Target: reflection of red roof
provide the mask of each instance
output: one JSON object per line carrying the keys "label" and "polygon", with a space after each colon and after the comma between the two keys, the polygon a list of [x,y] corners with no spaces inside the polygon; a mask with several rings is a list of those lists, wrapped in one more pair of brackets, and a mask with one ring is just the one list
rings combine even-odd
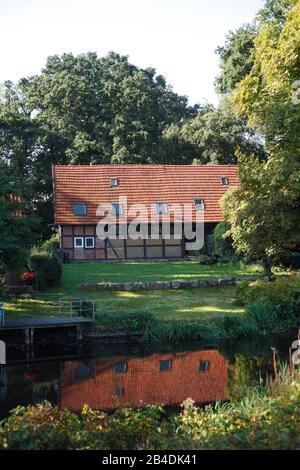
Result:
{"label": "reflection of red roof", "polygon": [[[55,205],[56,209],[55,220],[57,224],[94,224],[99,221],[96,216],[96,210],[99,204],[106,204],[117,203],[120,196],[128,196],[128,206],[135,204],[146,204],[149,217],[151,212],[151,205],[157,202],[163,202],[169,204],[192,204],[195,198],[204,199],[205,205],[205,212],[204,216],[206,222],[217,222],[223,219],[222,212],[219,205],[220,199],[229,187],[221,185],[221,176],[229,179],[229,186],[238,186],[237,166],[209,165],[121,165],[67,166],[54,166],[53,170],[55,193]],[[77,217],[73,215],[73,205],[78,202],[87,204],[88,215],[84,217]],[[118,186],[111,189],[110,178],[117,178]]]}
{"label": "reflection of red roof", "polygon": [[[191,398],[198,403],[205,403],[220,400],[226,400],[225,389],[227,374],[227,360],[215,350],[189,352],[174,354],[155,354],[149,357],[141,358],[134,358],[116,357],[107,359],[95,360],[93,371],[89,377],[84,377],[76,380],[76,372],[80,367],[80,362],[66,362],[61,381],[60,408],[67,408],[75,411],[81,409],[84,404],[88,404],[93,409],[113,409],[117,399],[121,405],[129,404],[133,406],[144,404],[178,405],[188,398]],[[161,360],[172,360],[172,370],[165,372],[159,372]],[[120,361],[127,362],[127,373],[116,373],[113,366]],[[209,361],[209,366],[207,372],[199,372],[199,361]],[[118,389],[123,389],[123,396],[116,396]]]}

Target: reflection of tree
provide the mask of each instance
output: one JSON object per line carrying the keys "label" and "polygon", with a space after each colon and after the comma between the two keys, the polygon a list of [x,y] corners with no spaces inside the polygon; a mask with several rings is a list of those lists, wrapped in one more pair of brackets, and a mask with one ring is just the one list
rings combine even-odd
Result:
{"label": "reflection of tree", "polygon": [[252,358],[240,355],[236,355],[233,363],[228,366],[228,375],[226,387],[226,394],[229,400],[239,400],[244,396],[245,388],[253,387],[257,386],[269,376],[273,374],[272,360],[271,353],[268,357],[252,357]]}

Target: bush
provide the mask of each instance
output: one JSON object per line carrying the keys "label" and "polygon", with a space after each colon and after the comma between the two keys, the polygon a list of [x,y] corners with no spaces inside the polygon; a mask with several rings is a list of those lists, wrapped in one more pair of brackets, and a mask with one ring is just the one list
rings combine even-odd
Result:
{"label": "bush", "polygon": [[156,321],[151,313],[141,310],[140,311],[134,312],[134,311],[127,314],[116,312],[102,313],[97,315],[97,322],[107,330],[110,331],[141,331],[145,332],[152,328],[152,325],[156,323]]}
{"label": "bush", "polygon": [[61,281],[62,273],[62,266],[60,261],[56,255],[50,251],[46,250],[41,250],[38,248],[33,248],[30,253],[29,257],[28,262],[30,269],[36,273],[37,284],[38,288],[42,290],[48,287],[54,287],[59,285]]}
{"label": "bush", "polygon": [[294,301],[297,296],[297,290],[295,286],[296,284],[293,277],[286,279],[278,279],[276,282],[270,283],[262,281],[257,281],[251,284],[245,281],[238,283],[235,289],[235,302],[239,305],[244,306],[256,302],[264,303],[270,301],[280,305],[290,301]]}
{"label": "bush", "polygon": [[238,258],[233,248],[232,243],[232,239],[229,237],[225,237],[225,236],[229,229],[229,225],[224,222],[220,222],[214,229],[212,236],[212,241],[214,245],[214,253],[225,259],[237,260]]}
{"label": "bush", "polygon": [[298,271],[300,268],[300,253],[291,253],[290,255],[285,258],[281,260],[281,265],[285,268],[297,269]]}
{"label": "bush", "polygon": [[56,234],[49,239],[45,241],[42,245],[42,249],[48,251],[54,251],[54,252],[60,249],[60,245],[59,236],[60,235]]}
{"label": "bush", "polygon": [[198,258],[198,261],[200,265],[203,265],[208,266],[217,264],[218,260],[218,257],[214,256],[210,256],[202,254],[200,254]]}

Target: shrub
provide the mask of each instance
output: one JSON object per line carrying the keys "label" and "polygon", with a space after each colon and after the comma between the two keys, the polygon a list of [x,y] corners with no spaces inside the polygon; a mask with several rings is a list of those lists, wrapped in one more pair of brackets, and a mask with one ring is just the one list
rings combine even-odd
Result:
{"label": "shrub", "polygon": [[214,256],[210,256],[202,254],[200,254],[198,258],[198,261],[200,265],[210,266],[211,265],[217,264],[218,260],[218,258]]}
{"label": "shrub", "polygon": [[57,256],[50,251],[46,250],[42,250],[36,247],[31,250],[29,257],[28,262],[30,269],[36,273],[37,284],[39,289],[45,289],[48,287],[54,287],[59,285],[61,281],[62,273],[62,266],[60,261]]}
{"label": "shrub", "polygon": [[232,246],[232,239],[225,236],[229,229],[229,225],[224,222],[220,222],[214,229],[212,236],[212,241],[214,245],[214,253],[225,259],[233,261],[233,260],[237,261],[239,259],[236,254]]}
{"label": "shrub", "polygon": [[145,332],[152,328],[152,324],[156,323],[155,319],[152,314],[145,310],[138,311],[133,311],[127,314],[116,312],[104,312],[100,314],[97,314],[97,322],[107,330],[110,331],[141,331]]}
{"label": "shrub", "polygon": [[43,250],[56,251],[60,249],[60,243],[58,234],[56,234],[51,237],[51,238],[47,240],[42,244],[42,248]]}
{"label": "shrub", "polygon": [[244,306],[256,302],[264,303],[270,301],[279,304],[284,304],[287,302],[294,301],[297,296],[297,289],[295,286],[295,282],[293,277],[286,279],[278,279],[276,282],[272,283],[261,281],[257,281],[251,284],[245,281],[238,283],[235,289],[235,302],[239,305]]}

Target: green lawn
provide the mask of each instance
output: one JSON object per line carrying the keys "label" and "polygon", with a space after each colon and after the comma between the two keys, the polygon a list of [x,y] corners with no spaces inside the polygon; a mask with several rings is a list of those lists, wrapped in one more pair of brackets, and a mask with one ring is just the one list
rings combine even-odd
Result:
{"label": "green lawn", "polygon": [[60,298],[80,297],[96,300],[98,317],[101,318],[101,312],[124,312],[147,310],[162,320],[204,318],[230,313],[235,314],[243,313],[243,309],[234,305],[234,289],[230,287],[201,289],[127,292],[110,291],[86,292],[81,292],[77,288],[80,283],[97,282],[162,281],[204,279],[213,279],[218,277],[245,276],[260,274],[260,267],[255,265],[245,266],[238,264],[219,265],[207,267],[194,262],[162,262],[142,263],[93,263],[64,265],[63,279],[61,287],[39,294],[36,299],[28,300],[22,300],[6,304],[6,318],[34,317],[59,314],[57,303]]}
{"label": "green lawn", "polygon": [[118,282],[147,282],[164,281],[204,279],[213,279],[221,277],[246,276],[257,275],[261,273],[261,268],[257,265],[252,265],[246,266],[240,263],[232,264],[226,264],[211,266],[203,266],[195,262],[125,262],[123,263],[93,263],[71,264],[64,265],[64,274],[61,289],[57,289],[53,291],[59,295],[73,295],[76,289],[81,283]]}
{"label": "green lawn", "polygon": [[[179,290],[153,291],[125,292],[118,291],[90,293],[84,294],[84,299],[97,300],[97,316],[101,321],[101,313],[120,312],[127,312],[146,310],[163,320],[182,319],[205,318],[228,313],[238,314],[243,313],[243,309],[234,305],[234,289],[229,287],[222,288]],[[24,318],[59,314],[54,297],[49,295],[48,299],[24,300],[6,304],[6,318]]]}

